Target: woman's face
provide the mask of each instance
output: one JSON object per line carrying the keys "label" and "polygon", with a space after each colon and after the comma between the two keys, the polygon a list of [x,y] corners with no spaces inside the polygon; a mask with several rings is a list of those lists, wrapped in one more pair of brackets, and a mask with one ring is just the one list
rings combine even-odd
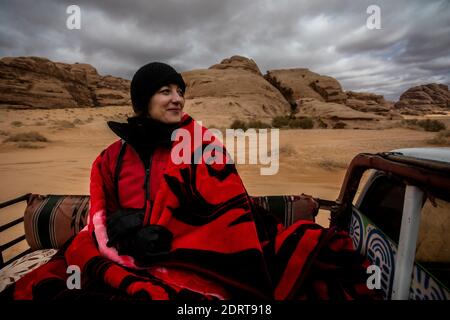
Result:
{"label": "woman's face", "polygon": [[171,84],[162,87],[152,96],[149,102],[148,107],[148,113],[151,118],[160,122],[168,124],[175,124],[181,121],[182,115],[182,111],[184,107],[184,100],[183,93],[179,86],[175,84]]}

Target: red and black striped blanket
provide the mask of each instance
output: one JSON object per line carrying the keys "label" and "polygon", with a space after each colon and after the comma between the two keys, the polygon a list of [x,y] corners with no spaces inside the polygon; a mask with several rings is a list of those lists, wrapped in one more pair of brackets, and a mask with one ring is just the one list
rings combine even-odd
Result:
{"label": "red and black striped blanket", "polygon": [[[298,221],[269,238],[264,239],[258,234],[255,218],[256,212],[233,164],[208,164],[202,163],[169,163],[153,206],[149,223],[162,225],[173,233],[173,241],[170,253],[163,259],[145,268],[137,267],[132,257],[118,255],[114,249],[106,246],[105,222],[106,218],[105,203],[100,173],[94,162],[91,178],[91,206],[89,225],[72,239],[46,264],[34,270],[3,292],[3,297],[8,296],[17,299],[160,299],[219,299],[242,298],[273,299],[360,299],[376,297],[376,293],[366,288],[366,261],[354,251],[351,240],[346,232],[323,228],[311,221]],[[214,157],[226,154],[218,149],[211,148],[211,144],[222,145],[213,139],[197,145],[192,141],[192,160],[199,149]],[[71,274],[67,272],[69,266],[76,266],[81,272],[81,289],[69,289],[67,283]],[[199,124],[191,120],[182,127],[192,134]]]}

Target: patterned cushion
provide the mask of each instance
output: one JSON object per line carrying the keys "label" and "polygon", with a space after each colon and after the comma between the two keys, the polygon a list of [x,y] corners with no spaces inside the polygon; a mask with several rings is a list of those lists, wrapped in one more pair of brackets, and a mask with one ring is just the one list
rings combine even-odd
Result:
{"label": "patterned cushion", "polygon": [[38,250],[30,253],[14,261],[0,270],[0,292],[4,290],[6,286],[17,281],[20,278],[29,272],[38,267],[49,261],[52,256],[58,251],[54,249],[45,249],[43,250]]}
{"label": "patterned cushion", "polygon": [[88,214],[89,206],[89,196],[63,195],[40,195],[34,194],[30,196],[24,216],[24,223],[26,239],[29,245],[32,250],[55,248],[59,248],[70,238],[81,230],[85,226]]}
{"label": "patterned cushion", "polygon": [[318,213],[319,205],[313,197],[303,194],[302,195],[276,196],[255,196],[251,197],[253,202],[257,205],[262,207],[276,217],[278,221],[286,227],[291,225],[298,220],[306,220],[315,221],[315,217]]}

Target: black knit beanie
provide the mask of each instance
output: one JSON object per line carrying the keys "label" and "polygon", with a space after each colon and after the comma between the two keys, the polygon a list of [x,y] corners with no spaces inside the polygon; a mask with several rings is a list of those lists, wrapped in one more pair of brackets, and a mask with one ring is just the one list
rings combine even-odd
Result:
{"label": "black knit beanie", "polygon": [[177,84],[184,93],[186,85],[181,75],[173,68],[171,66],[164,63],[156,62],[152,62],[141,67],[134,75],[131,82],[130,93],[134,112],[139,115],[143,115],[147,113],[148,105],[150,98],[163,86],[171,84]]}

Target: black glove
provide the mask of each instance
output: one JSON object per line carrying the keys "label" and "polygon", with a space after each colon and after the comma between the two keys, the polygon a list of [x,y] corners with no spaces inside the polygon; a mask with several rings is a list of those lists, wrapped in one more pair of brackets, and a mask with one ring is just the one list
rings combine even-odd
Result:
{"label": "black glove", "polygon": [[171,248],[173,236],[171,232],[165,227],[158,225],[149,225],[142,228],[134,234],[122,239],[118,243],[118,250],[120,255],[125,254],[134,257],[137,263],[141,265],[152,263],[158,258],[162,257],[168,254]]}
{"label": "black glove", "polygon": [[107,246],[110,247],[114,246],[122,239],[128,238],[137,232],[143,225],[144,213],[143,209],[125,208],[127,209],[120,209],[112,214],[107,216],[106,222],[107,228],[108,241]]}

